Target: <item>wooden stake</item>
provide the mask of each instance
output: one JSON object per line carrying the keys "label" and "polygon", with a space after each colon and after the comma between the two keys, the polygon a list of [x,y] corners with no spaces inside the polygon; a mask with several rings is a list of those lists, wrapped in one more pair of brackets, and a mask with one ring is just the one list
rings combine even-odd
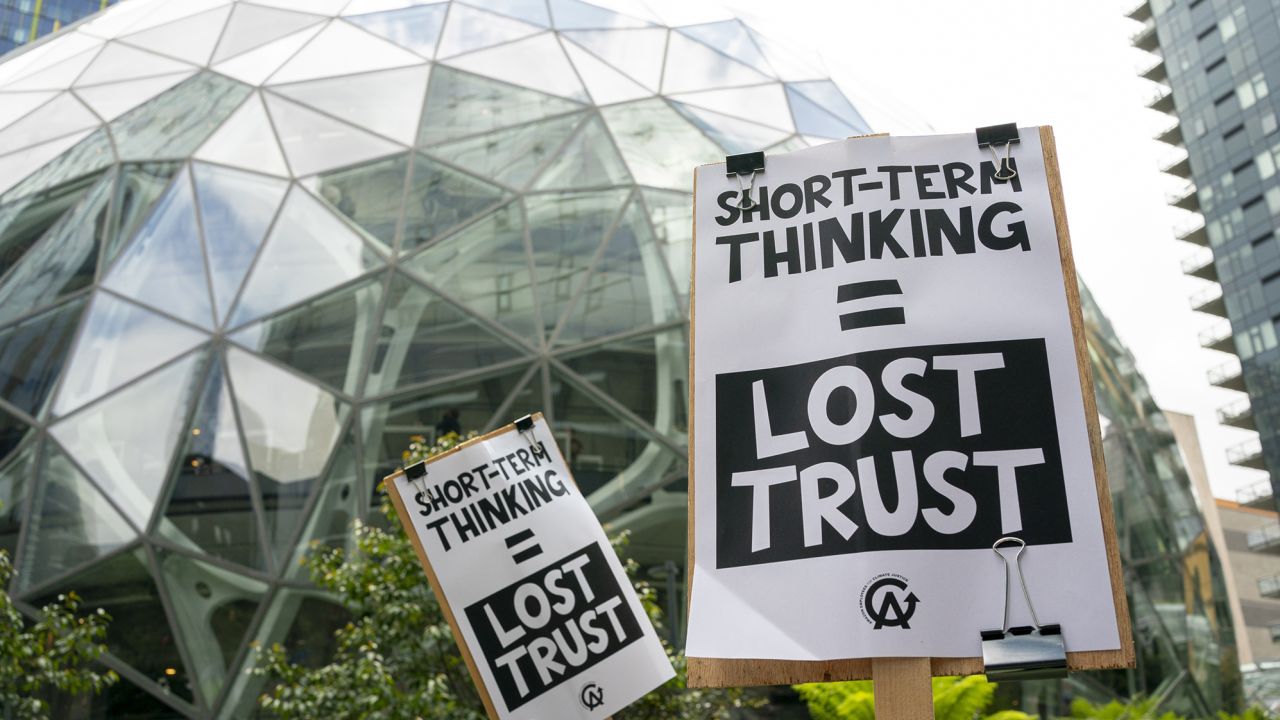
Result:
{"label": "wooden stake", "polygon": [[876,720],[930,720],[934,718],[931,684],[930,658],[908,658],[888,657],[872,659],[872,675],[874,690]]}

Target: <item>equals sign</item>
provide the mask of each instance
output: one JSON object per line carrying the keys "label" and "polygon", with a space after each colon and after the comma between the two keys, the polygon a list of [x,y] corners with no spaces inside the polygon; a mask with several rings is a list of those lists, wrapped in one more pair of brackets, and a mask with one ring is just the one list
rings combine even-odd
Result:
{"label": "equals sign", "polygon": [[518,564],[533,558],[541,554],[542,550],[540,546],[534,539],[534,532],[530,529],[526,529],[507,537],[504,541],[508,550],[512,552],[513,560]]}
{"label": "equals sign", "polygon": [[[905,324],[905,312],[902,306],[887,307],[849,312],[839,316],[841,329],[848,330],[869,327]],[[837,304],[870,298],[903,294],[897,279],[856,282],[838,286]]]}

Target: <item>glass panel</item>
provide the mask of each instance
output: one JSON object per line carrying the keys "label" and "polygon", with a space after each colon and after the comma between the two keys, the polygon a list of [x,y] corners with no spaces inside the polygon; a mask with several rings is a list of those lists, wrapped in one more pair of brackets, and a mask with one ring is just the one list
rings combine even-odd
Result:
{"label": "glass panel", "polygon": [[[0,551],[6,552],[10,558],[15,558],[16,546],[21,528],[26,496],[30,487],[30,479],[35,477],[35,465],[38,447],[34,441],[28,443],[24,448],[0,460]],[[6,443],[20,432],[24,434],[30,429],[5,423],[15,422],[8,415],[8,419],[0,420],[0,424],[6,425],[0,430]]]}
{"label": "glass panel", "polygon": [[430,150],[433,154],[485,177],[492,178],[515,187],[523,187],[551,156],[559,150],[583,119],[583,113],[575,113],[506,129],[485,135],[439,145]]}
{"label": "glass panel", "polygon": [[295,186],[290,190],[280,215],[263,248],[261,258],[247,281],[241,297],[233,312],[231,326],[238,326],[315,295],[356,277],[382,263],[379,257],[349,228],[328,211],[310,194]]}
{"label": "glass panel", "polygon": [[403,150],[398,145],[274,95],[266,94],[265,99],[281,144],[294,174],[302,176],[357,163]]}
{"label": "glass panel", "polygon": [[7,187],[11,180],[25,178],[5,194],[6,200],[22,197],[62,184],[72,179],[98,171],[115,161],[115,154],[105,129],[100,129],[87,135],[75,134],[9,155],[0,157],[0,188]]}
{"label": "glass panel", "polygon": [[375,353],[371,362],[367,394],[382,394],[400,387],[423,383],[518,358],[524,354],[433,293],[396,274],[392,282]]}
{"label": "glass panel", "polygon": [[24,547],[23,573],[17,579],[19,587],[31,587],[124,545],[136,537],[136,532],[54,443],[46,441],[40,482],[35,489],[29,534]]}
{"label": "glass panel", "polygon": [[252,628],[257,611],[268,589],[266,583],[178,553],[157,549],[156,556],[163,583],[169,596],[175,619],[203,695],[207,699],[216,698],[226,682],[229,668]]}
{"label": "glass panel", "polygon": [[214,322],[203,253],[197,225],[194,196],[189,173],[184,169],[158,203],[155,210],[133,240],[129,243],[103,283],[104,287],[199,326],[212,329]]}
{"label": "glass panel", "polygon": [[310,571],[303,563],[304,558],[314,552],[317,544],[327,548],[353,549],[354,539],[352,523],[362,515],[359,503],[362,494],[358,489],[358,463],[356,443],[357,430],[353,422],[344,439],[335,452],[334,460],[319,490],[320,494],[284,572],[285,576],[297,581],[309,582]]}
{"label": "glass panel", "polygon": [[183,716],[180,712],[128,680],[121,678],[118,682],[98,693],[86,693],[74,696],[62,694],[53,696],[50,700],[51,711],[50,716],[56,720],[103,720],[116,718],[131,720],[172,720]]}
{"label": "glass panel", "polygon": [[228,5],[193,15],[183,19],[124,36],[123,40],[136,46],[198,65],[206,65],[220,37],[231,9]]}
{"label": "glass panel", "polygon": [[556,345],[574,344],[594,338],[617,334],[649,325],[677,320],[682,316],[672,286],[643,210],[637,202],[632,202],[607,243],[581,295],[577,298],[556,338]]}
{"label": "glass panel", "polygon": [[165,2],[157,2],[151,5],[146,13],[140,15],[138,21],[121,31],[136,32],[149,28],[156,27],[203,12],[211,8],[229,4],[232,0],[186,0],[177,4]]}
{"label": "glass panel", "polygon": [[662,100],[656,99],[603,108],[601,111],[635,180],[640,184],[676,189],[690,193],[692,182],[690,168],[699,164],[723,161],[724,152]]}
{"label": "glass panel", "polygon": [[458,411],[457,422],[464,433],[472,430],[484,431],[492,415],[504,402],[527,372],[527,366],[504,371],[484,379],[469,379],[447,388],[435,388],[406,395],[393,400],[365,407],[361,414],[361,427],[364,434],[365,476],[372,491],[384,477],[401,467],[411,436],[420,435],[432,440],[442,433],[446,425],[443,421],[447,412]]}
{"label": "glass panel", "polygon": [[323,21],[320,16],[245,4],[236,4],[212,58],[212,63],[217,63]]}
{"label": "glass panel", "polygon": [[749,65],[758,71],[767,75],[774,74],[763,54],[751,38],[741,21],[737,19],[678,28],[678,32],[700,41],[705,45],[741,62]]}
{"label": "glass panel", "polygon": [[544,329],[548,336],[553,332],[567,305],[584,279],[587,270],[606,233],[622,209],[627,197],[626,189],[588,193],[569,193],[526,196],[526,200],[538,301]]}
{"label": "glass panel", "polygon": [[581,109],[582,105],[524,88],[497,82],[435,65],[430,81],[419,139],[420,144],[428,145],[463,136],[490,131]]}
{"label": "glass panel", "polygon": [[589,495],[623,473],[623,480],[645,478],[658,483],[678,459],[670,450],[653,441],[638,428],[617,416],[561,373],[552,370],[551,398],[556,438],[577,484],[584,495]]}
{"label": "glass panel", "polygon": [[[96,116],[70,92],[60,95],[0,132],[0,148],[9,153],[59,137],[97,127],[99,122]],[[8,102],[8,96],[3,96],[4,101]]]}
{"label": "glass panel", "polygon": [[566,31],[562,34],[651,90],[656,91],[661,80],[662,60],[665,54],[668,30],[660,28],[629,30],[586,30]]}
{"label": "glass panel", "polygon": [[249,326],[231,336],[232,340],[250,349],[270,356],[313,377],[331,387],[352,395],[356,394],[361,376],[360,369],[364,361],[374,329],[383,292],[384,278],[380,276],[317,299],[267,320]]}
{"label": "glass panel", "polygon": [[650,335],[634,336],[568,353],[561,361],[605,395],[621,404],[660,433],[683,445],[687,431],[686,395],[688,371],[688,346],[684,328],[675,328]]}
{"label": "glass panel", "polygon": [[67,59],[57,62],[42,70],[24,76],[4,86],[5,91],[52,89],[59,90],[67,88],[81,74],[84,69],[99,53],[99,48],[95,47],[77,54]]}
{"label": "glass panel", "polygon": [[170,692],[188,702],[194,702],[192,683],[180,656],[176,637],[169,625],[159,591],[148,567],[145,551],[139,548],[123,553],[67,579],[60,587],[32,600],[37,607],[55,601],[57,594],[73,591],[82,597],[84,610],[88,612],[101,608],[110,615],[105,642],[112,654],[132,666],[165,691]]}
{"label": "glass panel", "polygon": [[672,93],[755,84],[767,82],[770,78],[739,62],[679,33],[672,33],[668,44],[662,89],[664,93]]}
{"label": "glass panel", "polygon": [[528,87],[537,91],[581,101],[588,101],[588,96],[578,80],[575,72],[552,33],[545,33],[519,41],[453,58],[446,61],[451,66],[510,83]]}
{"label": "glass panel", "polygon": [[94,60],[91,66],[75,79],[75,87],[89,86],[188,71],[192,69],[191,65],[136,48],[116,43],[109,43]]}
{"label": "glass panel", "polygon": [[644,87],[593,55],[572,43],[564,43],[563,47],[572,62],[595,104],[602,105],[639,99],[652,96],[654,92]]}
{"label": "glass panel", "polygon": [[393,246],[398,222],[401,212],[409,163],[409,154],[402,154],[362,165],[307,178],[303,184],[330,207],[341,213],[381,243],[381,249],[387,250]]}
{"label": "glass panel", "polygon": [[253,507],[252,492],[239,430],[235,419],[230,388],[225,380],[221,363],[214,360],[200,402],[185,438],[185,444],[171,484],[164,513],[157,526],[157,534],[173,542],[248,567],[264,570],[268,567],[263,551],[257,520]]}
{"label": "glass panel", "polygon": [[30,318],[0,331],[0,396],[34,418],[42,415],[50,393],[66,361],[67,353],[87,301],[78,300]]}
{"label": "glass panel", "polygon": [[241,103],[251,90],[247,86],[211,72],[202,72],[111,123],[111,128],[121,160],[175,157],[182,158],[191,154]]}
{"label": "glass panel", "polygon": [[729,154],[752,152],[771,146],[787,138],[791,133],[713,112],[692,107],[674,101],[671,105],[693,124],[707,134]]}
{"label": "glass panel", "polygon": [[287,182],[259,175],[196,162],[192,167],[215,306],[219,320],[225,320],[238,290],[253,261],[288,187]]}
{"label": "glass panel", "polygon": [[[11,455],[27,436],[33,428],[16,415],[3,408],[0,408],[0,466],[4,465]],[[4,496],[0,494],[0,504],[4,503]]]}
{"label": "glass panel", "polygon": [[435,239],[449,229],[479,215],[502,199],[502,191],[498,188],[433,162],[419,153],[415,157],[409,190],[404,209],[405,215],[401,251],[406,251]]}
{"label": "glass panel", "polygon": [[412,144],[416,135],[427,87],[428,67],[418,66],[374,73],[363,74],[275,87],[274,91],[308,106],[325,112],[359,127],[407,145]]}
{"label": "glass panel", "polygon": [[787,86],[789,90],[797,91],[826,111],[854,128],[861,133],[871,132],[871,128],[846,97],[832,81],[827,80],[809,82],[793,83]]}
{"label": "glass panel", "polygon": [[346,17],[345,19],[363,28],[400,46],[413,51],[426,58],[433,57],[437,41],[449,6],[445,3],[428,5]]}
{"label": "glass panel", "polygon": [[260,96],[255,93],[245,101],[200,148],[193,157],[198,160],[205,160],[284,177],[289,176],[289,170]]}
{"label": "glass panel", "polygon": [[147,101],[190,77],[194,71],[139,79],[77,89],[75,94],[106,122],[110,122],[126,112]]}
{"label": "glass panel", "polygon": [[550,165],[541,175],[535,185],[537,189],[546,190],[550,189],[563,190],[631,184],[631,177],[603,123],[598,117],[592,116],[583,128],[557,155]]}
{"label": "glass panel", "polygon": [[508,42],[540,32],[543,28],[504,16],[458,4],[453,6],[439,42],[437,57],[444,58]]}
{"label": "glass panel", "polygon": [[24,255],[66,211],[82,199],[97,178],[87,177],[78,181],[64,185],[42,194],[31,196],[0,207],[0,277],[14,267]]}
{"label": "glass panel", "polygon": [[52,426],[50,432],[98,485],[106,492],[138,529],[146,527],[171,467],[174,450],[186,424],[193,393],[192,380],[203,359],[202,352],[186,357],[103,401]]}
{"label": "glass panel", "polygon": [[330,393],[235,348],[228,348],[227,359],[248,449],[250,463],[261,493],[269,544],[280,562],[292,556],[292,542],[307,501],[337,442],[349,410]]}
{"label": "glass panel", "polygon": [[323,29],[327,25],[318,23],[217,64],[212,68],[220,73],[254,86],[260,85]]}
{"label": "glass panel", "polygon": [[206,335],[164,318],[106,293],[98,293],[92,302],[53,407],[55,415],[64,415],[208,340]]}
{"label": "glass panel", "polygon": [[651,24],[643,20],[623,15],[577,0],[551,0],[550,5],[555,27],[562,29],[643,27]]}
{"label": "glass panel", "polygon": [[862,131],[838,119],[796,90],[788,87],[787,94],[796,122],[796,128],[799,133],[826,138],[843,138],[861,133]]}
{"label": "glass panel", "polygon": [[551,24],[547,6],[544,0],[484,0],[485,9],[546,27]]}
{"label": "glass panel", "polygon": [[166,188],[173,176],[181,166],[175,162],[153,162],[123,165],[120,173],[114,211],[114,229],[107,241],[103,256],[103,270],[107,268],[128,239],[132,238]]}
{"label": "glass panel", "polygon": [[92,284],[97,265],[100,239],[105,235],[112,185],[113,173],[100,178],[95,186],[49,230],[40,243],[30,250],[0,286],[0,322],[5,322]]}
{"label": "glass panel", "polygon": [[691,277],[692,241],[692,199],[688,194],[674,192],[644,189],[642,193],[657,240],[665,256],[677,293],[687,308],[689,285]]}
{"label": "glass panel", "polygon": [[539,342],[540,329],[534,307],[533,288],[528,257],[525,248],[522,206],[517,202],[502,207],[478,221],[430,246],[402,266],[442,290],[470,309],[502,325],[537,346]]}
{"label": "glass panel", "polygon": [[816,79],[824,77],[826,73],[822,70],[820,59],[812,54],[802,57],[793,48],[785,47],[774,42],[749,27],[747,31],[764,54],[777,77],[787,81]]}
{"label": "glass panel", "polygon": [[57,91],[31,91],[27,92],[2,93],[3,103],[0,103],[0,128],[4,128],[30,113],[46,103],[56,95]]}
{"label": "glass panel", "polygon": [[270,84],[288,83],[421,64],[423,58],[340,20],[329,24],[292,58],[270,77]]}

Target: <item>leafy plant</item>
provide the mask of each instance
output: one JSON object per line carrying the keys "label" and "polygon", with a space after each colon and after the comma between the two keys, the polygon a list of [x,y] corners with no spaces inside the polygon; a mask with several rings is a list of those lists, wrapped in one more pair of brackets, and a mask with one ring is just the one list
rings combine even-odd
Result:
{"label": "leafy plant", "polygon": [[[977,675],[960,678],[954,677],[933,678],[932,683],[933,702],[936,720],[971,720],[980,716],[985,720],[1033,720],[1031,716],[1019,711],[1007,710],[988,715],[982,715],[989,707],[994,697],[996,685],[987,681],[984,676]],[[832,683],[813,683],[794,686],[807,705],[813,720],[874,720],[874,695],[871,681],[851,681]]]}
{"label": "leafy plant", "polygon": [[[353,619],[335,633],[336,653],[327,666],[310,668],[291,663],[283,647],[260,648],[255,673],[273,680],[273,687],[258,699],[261,707],[277,718],[301,720],[315,718],[386,720],[416,718],[471,720],[485,717],[484,710],[448,624],[427,583],[412,546],[384,494],[381,506],[386,528],[360,523],[354,525],[354,550],[314,546],[305,561],[314,584],[331,593],[350,613]],[[619,720],[666,720],[670,718],[728,719],[734,709],[754,704],[739,690],[693,690],[686,688],[683,656],[666,647],[678,676],[613,717]],[[449,434],[432,444],[416,436],[402,457],[406,465],[445,451],[476,435]],[[636,564],[624,561],[647,613],[658,627],[661,623],[661,611],[648,584],[634,581]],[[614,539],[615,549],[622,550],[626,536]]]}

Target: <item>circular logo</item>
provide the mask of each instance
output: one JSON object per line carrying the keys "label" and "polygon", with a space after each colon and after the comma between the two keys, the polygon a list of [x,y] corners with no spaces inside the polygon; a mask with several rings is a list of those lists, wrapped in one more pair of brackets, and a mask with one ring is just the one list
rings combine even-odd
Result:
{"label": "circular logo", "polygon": [[582,687],[579,697],[581,703],[587,710],[594,710],[600,707],[604,704],[604,690],[594,682],[591,682]]}
{"label": "circular logo", "polygon": [[859,597],[859,604],[864,618],[877,630],[887,627],[900,627],[904,629],[910,629],[909,621],[914,614],[920,599],[908,589],[908,580],[903,576],[892,573],[885,573],[874,577],[863,587]]}

